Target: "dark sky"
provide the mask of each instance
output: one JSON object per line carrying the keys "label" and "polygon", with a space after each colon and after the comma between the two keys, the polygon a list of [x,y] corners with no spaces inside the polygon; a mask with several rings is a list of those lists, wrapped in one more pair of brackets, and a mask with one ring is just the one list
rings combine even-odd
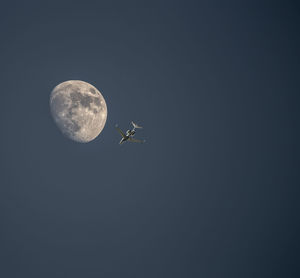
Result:
{"label": "dark sky", "polygon": [[[300,277],[299,156],[300,5],[293,1],[172,1],[128,1],[63,2],[35,3],[2,3],[0,14],[1,139],[0,143],[0,278],[53,278],[178,277],[244,277]],[[101,91],[107,102],[108,118],[103,133],[88,145],[74,142],[62,136],[51,117],[49,107],[49,93],[59,83],[71,79],[78,79],[91,83]],[[136,136],[148,140],[142,145],[129,143],[119,146],[119,135],[114,129],[115,123],[127,130],[132,119],[144,127]]]}

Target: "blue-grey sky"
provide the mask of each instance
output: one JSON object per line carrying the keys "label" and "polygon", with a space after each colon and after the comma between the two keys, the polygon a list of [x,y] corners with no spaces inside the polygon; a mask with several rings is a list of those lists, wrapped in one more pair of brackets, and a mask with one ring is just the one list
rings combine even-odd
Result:
{"label": "blue-grey sky", "polygon": [[[143,278],[192,277],[218,278],[249,277],[299,277],[299,183],[299,124],[300,6],[294,1],[120,1],[71,2],[51,1],[47,3],[10,3],[2,1],[0,15],[0,69],[1,91],[0,128],[0,278],[57,278],[139,277]],[[71,79],[78,79],[91,83],[101,91],[107,102],[108,118],[103,132],[92,143],[82,144],[71,141],[61,134],[50,115],[49,98],[51,90],[59,83]],[[127,130],[131,119],[145,127],[136,136],[147,139],[146,145],[126,144],[119,146],[119,135],[114,129],[115,123]]]}

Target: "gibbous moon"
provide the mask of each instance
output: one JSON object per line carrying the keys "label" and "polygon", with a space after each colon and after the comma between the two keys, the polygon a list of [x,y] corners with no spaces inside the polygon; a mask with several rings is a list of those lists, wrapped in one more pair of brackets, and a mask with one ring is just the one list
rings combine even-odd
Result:
{"label": "gibbous moon", "polygon": [[101,93],[92,85],[86,82],[78,80],[71,80],[58,84],[52,91],[50,97],[50,110],[56,124],[63,134],[69,138],[77,142],[86,143],[91,141],[97,137],[103,129],[105,125],[107,117],[107,108],[106,103]]}

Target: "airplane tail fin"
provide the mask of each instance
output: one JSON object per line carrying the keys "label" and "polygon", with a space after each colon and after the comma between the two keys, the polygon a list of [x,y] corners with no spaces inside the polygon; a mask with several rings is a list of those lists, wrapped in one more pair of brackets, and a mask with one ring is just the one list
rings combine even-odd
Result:
{"label": "airplane tail fin", "polygon": [[134,128],[141,128],[143,127],[139,126],[132,121],[131,124],[132,124]]}

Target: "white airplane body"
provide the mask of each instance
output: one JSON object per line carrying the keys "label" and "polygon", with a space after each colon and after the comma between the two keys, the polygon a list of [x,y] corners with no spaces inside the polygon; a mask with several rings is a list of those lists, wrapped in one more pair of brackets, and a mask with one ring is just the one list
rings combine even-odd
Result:
{"label": "white airplane body", "polygon": [[136,132],[135,129],[143,127],[139,126],[133,122],[130,123],[133,125],[133,129],[130,129],[125,132],[127,133],[124,133],[116,124],[116,127],[117,131],[121,134],[122,138],[119,144],[121,144],[126,141],[138,143],[144,143],[145,141],[146,140],[141,140],[133,138]]}

